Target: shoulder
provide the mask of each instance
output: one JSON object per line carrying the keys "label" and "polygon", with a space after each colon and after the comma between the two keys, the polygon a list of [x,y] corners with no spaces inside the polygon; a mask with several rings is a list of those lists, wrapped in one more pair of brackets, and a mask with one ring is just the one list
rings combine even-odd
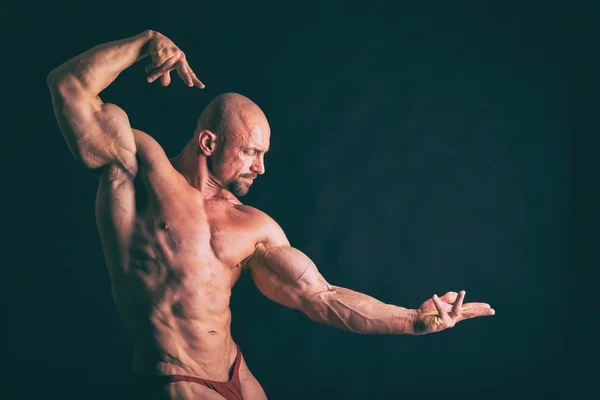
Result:
{"label": "shoulder", "polygon": [[149,150],[153,150],[151,149],[157,150],[158,148],[163,149],[160,145],[153,137],[146,133],[138,129],[132,128],[133,133],[137,149]]}
{"label": "shoulder", "polygon": [[132,129],[135,141],[138,159],[148,167],[152,169],[155,167],[159,167],[164,164],[170,162],[162,146],[151,136],[144,132],[137,129]]}
{"label": "shoulder", "polygon": [[256,208],[245,205],[235,207],[240,211],[244,213],[248,218],[252,225],[252,229],[255,234],[254,245],[255,248],[254,255],[267,253],[265,252],[274,247],[287,246],[291,246],[282,228],[274,219],[264,212]]}

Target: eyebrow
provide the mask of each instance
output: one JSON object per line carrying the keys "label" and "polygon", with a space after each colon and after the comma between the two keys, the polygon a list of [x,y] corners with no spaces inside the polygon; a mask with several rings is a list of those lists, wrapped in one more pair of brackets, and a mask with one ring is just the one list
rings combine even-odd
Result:
{"label": "eyebrow", "polygon": [[258,147],[251,146],[249,147],[248,148],[255,151],[265,153],[265,154],[269,151],[267,150],[258,148]]}

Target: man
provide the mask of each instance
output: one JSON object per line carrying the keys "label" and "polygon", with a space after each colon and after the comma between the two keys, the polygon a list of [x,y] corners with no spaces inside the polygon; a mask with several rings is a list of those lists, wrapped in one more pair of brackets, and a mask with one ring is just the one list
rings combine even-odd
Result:
{"label": "man", "polygon": [[99,180],[96,202],[96,218],[117,308],[136,345],[133,367],[146,391],[145,398],[193,399],[265,399],[265,393],[251,373],[231,335],[229,301],[232,288],[244,269],[248,270],[260,291],[273,301],[301,311],[314,321],[359,333],[422,334],[441,331],[466,318],[495,314],[485,303],[463,303],[465,292],[450,292],[439,298],[435,295],[416,310],[385,304],[369,296],[329,284],[308,257],[291,246],[277,223],[261,211],[242,204],[236,197],[245,195],[256,177],[265,173],[264,157],[269,148],[270,128],[265,116],[256,104],[239,94],[225,94],[213,99],[203,111],[191,140],[175,158],[169,159],[159,144],[149,135],[131,127],[124,111],[115,105],[103,103],[98,95],[126,68],[149,55],[153,62],[145,68],[150,82],[160,79],[164,87],[170,84],[170,72],[174,69],[189,87],[204,87],[192,71],[183,52],[168,38],[156,31],[147,31],[133,37],[96,46],[49,73],[48,82],[58,123],[71,152],[83,165],[97,173]]}

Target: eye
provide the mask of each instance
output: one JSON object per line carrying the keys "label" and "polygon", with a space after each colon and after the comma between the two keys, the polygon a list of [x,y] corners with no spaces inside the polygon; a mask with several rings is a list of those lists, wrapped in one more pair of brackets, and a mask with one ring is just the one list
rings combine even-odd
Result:
{"label": "eye", "polygon": [[255,150],[245,150],[244,152],[246,155],[253,156],[257,153],[256,152]]}

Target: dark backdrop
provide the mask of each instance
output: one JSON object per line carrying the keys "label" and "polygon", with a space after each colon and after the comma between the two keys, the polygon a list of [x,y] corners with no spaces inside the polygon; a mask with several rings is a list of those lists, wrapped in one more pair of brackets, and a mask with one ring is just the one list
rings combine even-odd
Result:
{"label": "dark backdrop", "polygon": [[153,29],[165,34],[184,50],[206,90],[187,89],[174,74],[170,88],[145,83],[144,61],[124,72],[102,97],[126,110],[133,126],[151,133],[172,156],[189,140],[201,109],[218,93],[233,91],[249,96],[263,108],[272,126],[272,146],[266,160],[266,171],[243,201],[268,213],[283,227],[293,245],[308,254],[331,283],[366,293],[389,303],[415,308],[434,293],[467,289],[467,300],[490,302],[498,315],[467,321],[444,333],[416,337],[357,335],[317,325],[299,313],[271,303],[259,293],[245,274],[232,291],[233,336],[270,399],[321,399],[550,398],[577,395],[593,375],[585,362],[597,306],[581,275],[592,266],[593,244],[598,227],[595,148],[598,144],[597,22],[599,2],[505,1],[437,2],[433,1],[377,2],[166,2],[161,4],[106,1],[98,3],[56,1],[49,3],[4,3],[2,7],[4,120],[8,121],[2,153],[5,187],[6,302],[4,398],[128,398],[132,347],[115,310],[94,219],[95,179],[73,160],[57,127],[45,82],[46,74],[57,65],[95,45]]}

